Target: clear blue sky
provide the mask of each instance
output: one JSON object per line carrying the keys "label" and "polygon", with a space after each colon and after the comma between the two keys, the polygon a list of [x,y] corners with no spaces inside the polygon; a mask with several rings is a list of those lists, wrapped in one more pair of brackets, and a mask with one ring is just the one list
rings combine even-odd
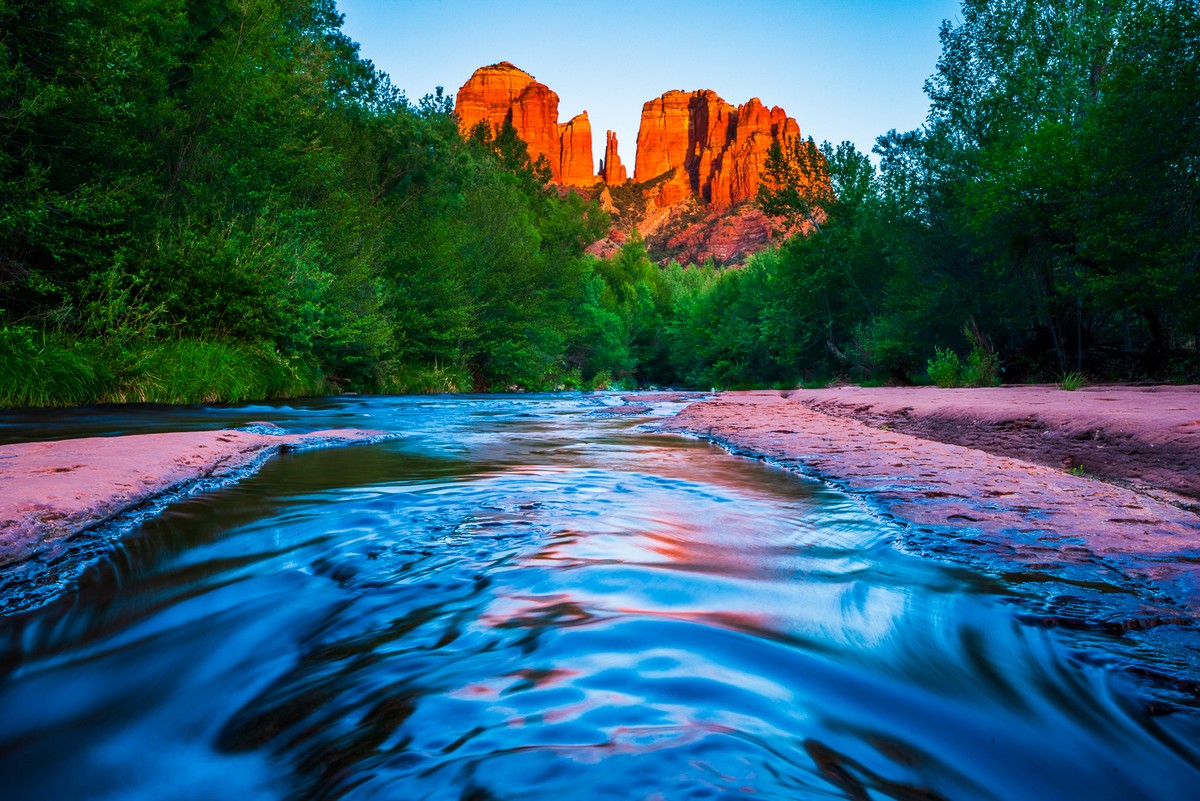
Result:
{"label": "clear blue sky", "polygon": [[958,18],[958,0],[843,0],[604,0],[586,3],[558,0],[337,0],[348,35],[360,44],[363,52],[414,100],[442,85],[452,96],[476,68],[506,59],[533,75],[560,95],[560,122],[586,108],[592,124],[594,157],[602,157],[605,129],[617,131],[622,159],[632,172],[641,104],[669,90],[712,89],[735,106],[757,96],[768,106],[779,105],[796,118],[804,135],[835,142],[849,140],[868,153],[876,137],[892,128],[907,130],[921,125],[928,107],[922,83],[933,72],[939,52],[938,30],[941,20]]}

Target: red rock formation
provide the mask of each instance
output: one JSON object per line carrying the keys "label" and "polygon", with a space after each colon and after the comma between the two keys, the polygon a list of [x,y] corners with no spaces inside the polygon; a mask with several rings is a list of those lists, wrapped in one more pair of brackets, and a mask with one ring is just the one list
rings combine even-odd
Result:
{"label": "red rock formation", "polygon": [[683,165],[688,152],[690,121],[689,103],[694,94],[671,90],[660,97],[645,103],[643,107],[637,142],[634,178],[635,182],[642,183]]}
{"label": "red rock formation", "polygon": [[[708,89],[694,92],[671,91],[643,105],[633,178],[641,185],[642,202],[617,208],[612,194],[602,187],[598,198],[605,209],[621,220],[621,228],[635,227],[660,254],[696,262],[711,256],[724,263],[736,263],[780,234],[777,222],[742,204],[756,195],[770,147],[775,141],[785,146],[800,136],[799,126],[779,107],[768,109],[756,98],[736,108]],[[456,106],[460,129],[465,133],[484,121],[496,132],[508,121],[528,146],[531,158],[545,157],[561,193],[568,187],[618,186],[628,182],[628,170],[619,160],[617,135],[608,131],[599,175],[593,174],[591,126],[586,111],[562,125],[558,121],[558,95],[507,61],[477,70],[458,92]],[[625,239],[616,229],[593,247],[597,252],[610,253]]]}
{"label": "red rock formation", "polygon": [[561,172],[561,150],[558,120],[558,95],[543,84],[532,82],[522,90],[510,109],[511,121],[516,133],[528,146],[530,159],[535,161],[543,155],[548,161],[554,180],[560,182]]}
{"label": "red rock formation", "polygon": [[789,232],[780,228],[778,221],[768,217],[755,206],[744,204],[737,208],[713,210],[702,219],[692,223],[668,238],[662,246],[663,250],[680,263],[700,263],[710,257],[720,264],[742,263],[748,255],[771,245]]}
{"label": "red rock formation", "polygon": [[688,172],[681,166],[673,169],[665,174],[665,179],[654,183],[649,190],[648,197],[654,200],[656,206],[661,209],[676,205],[694,195],[694,188]]}
{"label": "red rock formation", "polygon": [[606,142],[605,155],[601,164],[600,175],[605,184],[617,185],[626,183],[628,179],[626,167],[621,163],[618,151],[618,141],[614,132],[610,130],[606,132]]}
{"label": "red rock formation", "polygon": [[468,133],[480,120],[486,120],[495,128],[499,128],[525,88],[535,81],[533,77],[508,62],[477,69],[457,93],[455,108],[461,130]]}
{"label": "red rock formation", "polygon": [[594,184],[591,127],[585,111],[564,124],[558,124],[558,95],[526,73],[507,61],[475,71],[456,96],[456,112],[460,129],[466,135],[483,120],[496,132],[502,127],[506,120],[511,122],[516,133],[527,144],[532,161],[543,155],[549,164],[553,181],[564,185],[583,186]]}
{"label": "red rock formation", "polygon": [[[779,107],[768,110],[757,98],[735,108],[708,89],[689,93],[672,91],[643,105],[634,178],[638,182],[647,182],[672,170],[681,169],[687,175],[692,193],[720,209],[755,197],[770,144],[775,141],[785,144],[800,134],[798,124]],[[660,206],[664,201],[662,190],[657,190]]]}
{"label": "red rock formation", "polygon": [[587,112],[584,111],[566,123],[558,126],[561,170],[556,179],[560,183],[567,186],[589,186],[595,184],[597,179],[594,173],[594,164],[592,152],[592,132]]}

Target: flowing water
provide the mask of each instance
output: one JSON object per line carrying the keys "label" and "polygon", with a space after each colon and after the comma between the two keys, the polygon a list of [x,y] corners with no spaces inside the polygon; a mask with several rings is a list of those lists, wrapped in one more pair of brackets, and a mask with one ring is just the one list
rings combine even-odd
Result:
{"label": "flowing water", "polygon": [[350,425],[402,432],[404,438],[367,446],[284,454],[236,485],[182,499],[135,529],[51,603],[0,619],[0,796],[6,799],[728,799],[1183,799],[1200,797],[1200,725],[1192,713],[1150,716],[1123,674],[1079,655],[1087,649],[1072,634],[1024,624],[1013,590],[994,579],[901,551],[893,526],[833,489],[698,442],[639,430],[633,421],[595,416],[600,399],[575,395],[520,398],[341,398],[301,405],[109,410],[0,418],[0,439],[233,426],[266,419],[295,432]]}

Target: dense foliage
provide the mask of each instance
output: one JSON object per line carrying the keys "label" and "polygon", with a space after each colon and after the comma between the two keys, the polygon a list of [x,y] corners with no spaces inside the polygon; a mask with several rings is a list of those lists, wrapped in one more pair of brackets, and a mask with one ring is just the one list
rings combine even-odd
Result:
{"label": "dense foliage", "polygon": [[446,390],[555,386],[584,381],[586,365],[568,361],[568,351],[590,347],[580,321],[591,274],[582,249],[605,230],[606,220],[594,204],[546,188],[512,133],[465,143],[458,134],[447,99],[439,95],[412,104],[366,61],[340,30],[341,18],[329,0],[0,0],[0,350],[0,404],[78,403],[88,400],[219,400],[344,388]]}
{"label": "dense foliage", "polygon": [[1192,0],[964,0],[959,20],[942,26],[943,57],[926,87],[933,104],[925,127],[879,138],[876,163],[850,145],[802,143],[772,152],[760,204],[801,232],[737,269],[653,265],[636,235],[614,258],[598,261],[583,252],[610,224],[594,201],[552,188],[511,129],[460,136],[444,95],[410,102],[346,38],[332,0],[0,0],[0,405],[78,403],[100,400],[213,401],[347,389],[418,391],[664,384],[729,387],[849,378],[884,381],[930,380],[948,385],[1086,374],[1094,378],[1197,378],[1200,329],[1195,212],[1200,190],[1200,11]]}

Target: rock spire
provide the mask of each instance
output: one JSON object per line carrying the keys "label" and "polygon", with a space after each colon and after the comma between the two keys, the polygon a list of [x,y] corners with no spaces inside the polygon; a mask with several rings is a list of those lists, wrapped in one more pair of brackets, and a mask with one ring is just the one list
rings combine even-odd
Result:
{"label": "rock spire", "polygon": [[618,141],[614,132],[610,130],[606,133],[605,157],[601,163],[600,177],[607,185],[618,185],[626,183],[628,179],[626,167],[621,162],[618,152]]}

